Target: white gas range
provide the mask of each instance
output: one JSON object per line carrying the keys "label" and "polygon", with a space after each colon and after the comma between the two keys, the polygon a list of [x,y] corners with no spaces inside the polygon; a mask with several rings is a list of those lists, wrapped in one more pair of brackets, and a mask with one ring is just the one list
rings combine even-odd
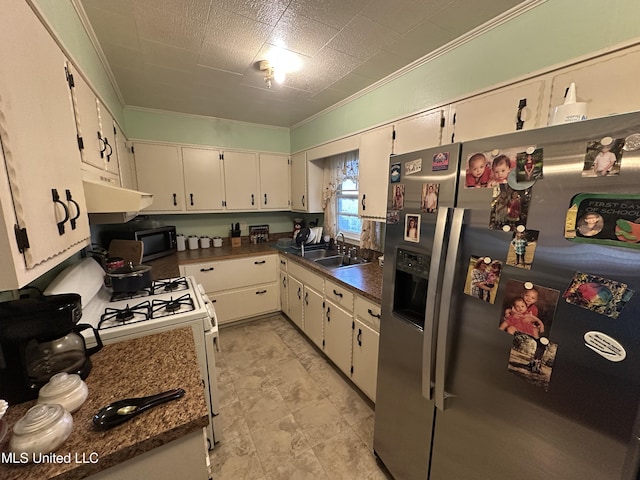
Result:
{"label": "white gas range", "polygon": [[[82,317],[80,321],[95,328],[104,344],[114,343],[177,328],[192,327],[201,373],[205,386],[205,393],[210,419],[207,434],[210,449],[221,439],[221,430],[215,356],[219,348],[218,325],[214,307],[201,286],[196,283],[194,277],[184,277],[154,281],[150,287],[136,292],[115,293],[104,285],[105,272],[95,260],[89,258],[69,267],[56,277],[46,290],[44,294],[79,293],[82,298]],[[93,331],[88,329],[82,331],[87,347],[97,344]]]}

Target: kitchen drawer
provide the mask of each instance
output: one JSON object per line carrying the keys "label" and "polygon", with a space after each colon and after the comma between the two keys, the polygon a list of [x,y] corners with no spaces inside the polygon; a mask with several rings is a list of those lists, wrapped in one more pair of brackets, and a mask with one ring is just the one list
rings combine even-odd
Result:
{"label": "kitchen drawer", "polygon": [[289,275],[294,277],[297,279],[303,284],[315,290],[320,293],[323,293],[324,289],[324,277],[318,274],[313,273],[305,267],[294,262],[288,262],[288,271]]}
{"label": "kitchen drawer", "polygon": [[379,332],[380,326],[380,322],[381,306],[378,304],[370,301],[358,295],[355,296],[354,307],[355,317],[372,328],[377,332]]}
{"label": "kitchen drawer", "polygon": [[285,271],[286,273],[287,269],[288,259],[283,255],[279,255],[279,262],[280,270]]}
{"label": "kitchen drawer", "polygon": [[279,287],[277,282],[270,284],[256,286],[252,288],[246,288],[209,295],[216,309],[216,314],[219,324],[224,324],[237,320],[244,319],[259,315],[277,311],[280,309],[279,304]]}
{"label": "kitchen drawer", "polygon": [[278,280],[276,264],[277,255],[267,255],[263,256],[256,256],[211,262],[185,265],[184,270],[186,276],[194,276],[198,283],[202,284],[206,293],[212,293],[266,283],[274,282]]}
{"label": "kitchen drawer", "polygon": [[325,287],[325,297],[349,312],[353,312],[354,304],[354,294],[349,290],[343,286],[328,280],[326,280]]}

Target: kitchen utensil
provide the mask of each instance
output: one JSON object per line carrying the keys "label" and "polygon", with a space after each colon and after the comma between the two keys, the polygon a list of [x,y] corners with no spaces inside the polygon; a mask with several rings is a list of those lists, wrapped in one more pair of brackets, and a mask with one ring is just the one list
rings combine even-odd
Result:
{"label": "kitchen utensil", "polygon": [[304,227],[300,229],[300,230],[297,234],[295,239],[298,246],[304,244],[307,240],[310,234],[310,230],[308,227]]}
{"label": "kitchen utensil", "polygon": [[61,372],[52,376],[48,383],[39,390],[38,403],[43,404],[60,404],[71,413],[75,412],[85,401],[88,396],[88,387],[78,374],[69,374],[65,372]]}
{"label": "kitchen utensil", "polygon": [[142,241],[118,239],[114,239],[110,241],[108,248],[109,256],[114,257],[119,257],[123,259],[125,263],[131,262],[135,265],[139,265],[142,261],[144,250],[144,245]]}
{"label": "kitchen utensil", "polygon": [[26,453],[31,460],[35,454],[45,454],[56,450],[70,435],[73,429],[73,419],[70,413],[58,404],[37,404],[29,409],[24,416],[17,421],[13,428],[13,434],[9,443],[9,450],[18,454]]}
{"label": "kitchen utensil", "polygon": [[125,266],[125,262],[124,258],[120,257],[108,257],[105,261],[105,269],[107,272],[111,272],[117,269]]}
{"label": "kitchen utensil", "polygon": [[123,423],[146,410],[158,405],[184,396],[185,392],[182,388],[171,390],[159,394],[145,397],[133,398],[125,399],[114,402],[100,409],[93,417],[93,423],[97,429],[105,430],[114,427]]}
{"label": "kitchen utensil", "polygon": [[114,292],[135,292],[149,287],[152,281],[151,274],[152,267],[145,265],[138,265],[134,266],[131,262],[127,266],[117,269],[112,272],[107,272],[107,274],[110,278]]}
{"label": "kitchen utensil", "polygon": [[316,233],[315,228],[309,228],[309,235],[304,243],[307,244],[311,244],[315,243],[315,237]]}

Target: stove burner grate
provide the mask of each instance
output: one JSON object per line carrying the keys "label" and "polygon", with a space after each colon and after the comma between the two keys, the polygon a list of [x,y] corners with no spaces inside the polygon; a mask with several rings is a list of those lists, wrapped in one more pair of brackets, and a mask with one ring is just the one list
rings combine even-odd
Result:
{"label": "stove burner grate", "polygon": [[131,292],[113,292],[109,302],[115,302],[125,300],[129,300],[138,298],[147,297],[153,295],[153,287]]}
{"label": "stove burner grate", "polygon": [[98,325],[98,330],[120,326],[144,321],[152,318],[152,308],[149,300],[130,307],[128,304],[123,308],[111,308],[107,307],[102,315]]}
{"label": "stove burner grate", "polygon": [[153,299],[151,310],[151,318],[155,318],[182,313],[193,311],[195,307],[191,294],[187,293],[175,299],[172,297],[168,300]]}
{"label": "stove burner grate", "polygon": [[166,293],[185,290],[189,288],[189,285],[185,277],[173,278],[175,279],[160,280],[154,281],[152,289],[154,294]]}

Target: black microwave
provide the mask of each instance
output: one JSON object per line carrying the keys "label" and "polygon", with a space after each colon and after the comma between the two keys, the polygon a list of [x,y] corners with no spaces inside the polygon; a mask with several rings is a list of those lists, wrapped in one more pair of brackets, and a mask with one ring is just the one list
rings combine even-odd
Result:
{"label": "black microwave", "polygon": [[111,230],[103,231],[101,237],[101,244],[107,249],[112,239],[134,240],[143,242],[143,262],[155,259],[172,254],[177,251],[176,234],[176,230],[175,226],[163,226],[165,227],[139,228],[131,228],[127,230]]}

